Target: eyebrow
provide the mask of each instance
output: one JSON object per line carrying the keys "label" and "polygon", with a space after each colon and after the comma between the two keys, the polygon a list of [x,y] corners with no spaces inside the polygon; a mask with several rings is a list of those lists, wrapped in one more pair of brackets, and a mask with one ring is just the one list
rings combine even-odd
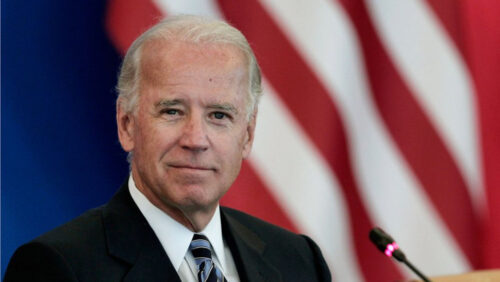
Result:
{"label": "eyebrow", "polygon": [[208,106],[209,109],[221,110],[233,113],[235,115],[236,115],[240,112],[237,109],[237,108],[230,104],[213,104]]}
{"label": "eyebrow", "polygon": [[156,103],[155,108],[159,108],[173,106],[181,104],[184,104],[184,101],[180,99],[174,99],[170,100],[162,100]]}

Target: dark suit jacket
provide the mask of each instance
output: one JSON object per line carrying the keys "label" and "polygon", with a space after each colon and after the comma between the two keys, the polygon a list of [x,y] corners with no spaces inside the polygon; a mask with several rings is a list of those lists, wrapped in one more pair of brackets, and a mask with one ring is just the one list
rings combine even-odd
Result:
{"label": "dark suit jacket", "polygon": [[[15,252],[7,268],[4,281],[107,281],[180,281],[177,273],[156,236],[129,194],[128,188],[125,183],[108,204],[92,210],[22,246]],[[241,281],[331,281],[330,273],[320,251],[314,242],[306,236],[297,235],[248,215],[235,210],[222,207],[221,211],[223,235],[233,255]]]}

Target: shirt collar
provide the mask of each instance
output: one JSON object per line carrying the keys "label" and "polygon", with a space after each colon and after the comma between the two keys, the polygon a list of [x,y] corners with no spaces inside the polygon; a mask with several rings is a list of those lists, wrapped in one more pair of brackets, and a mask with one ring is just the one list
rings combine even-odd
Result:
{"label": "shirt collar", "polygon": [[[132,198],[146,219],[156,235],[174,267],[178,271],[183,260],[187,252],[194,233],[183,225],[176,221],[168,215],[155,206],[140,192],[136,186],[132,176],[130,176],[128,183],[129,190]],[[198,233],[205,235],[209,240],[215,252],[212,256],[216,256],[224,270],[226,263],[221,225],[221,220],[219,207],[218,205],[212,218],[205,228],[205,229]]]}

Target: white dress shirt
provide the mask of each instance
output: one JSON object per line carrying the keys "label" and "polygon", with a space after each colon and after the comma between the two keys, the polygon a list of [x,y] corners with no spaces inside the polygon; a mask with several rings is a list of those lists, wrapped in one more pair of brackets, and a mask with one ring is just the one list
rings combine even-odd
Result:
{"label": "white dress shirt", "polygon": [[[137,188],[132,176],[130,175],[128,185],[130,194],[156,235],[174,267],[183,282],[197,282],[197,266],[191,253],[188,249],[194,233],[183,225],[176,221],[151,203]],[[240,281],[231,251],[223,239],[219,206],[217,207],[214,215],[204,230],[198,233],[205,235],[209,240],[213,248],[212,257],[213,261],[222,272],[225,278],[230,282],[239,282]]]}

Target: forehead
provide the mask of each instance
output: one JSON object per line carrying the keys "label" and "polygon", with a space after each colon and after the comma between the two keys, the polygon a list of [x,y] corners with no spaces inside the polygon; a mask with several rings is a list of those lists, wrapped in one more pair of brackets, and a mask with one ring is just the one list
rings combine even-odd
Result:
{"label": "forehead", "polygon": [[197,44],[188,42],[158,39],[154,39],[145,43],[142,49],[141,66],[142,79],[150,80],[147,82],[158,84],[166,83],[170,78],[184,74],[189,75],[196,75],[202,70],[211,76],[211,79],[227,78],[228,74],[239,75],[246,74],[246,59],[242,51],[235,46],[229,44],[217,43],[201,43]]}

